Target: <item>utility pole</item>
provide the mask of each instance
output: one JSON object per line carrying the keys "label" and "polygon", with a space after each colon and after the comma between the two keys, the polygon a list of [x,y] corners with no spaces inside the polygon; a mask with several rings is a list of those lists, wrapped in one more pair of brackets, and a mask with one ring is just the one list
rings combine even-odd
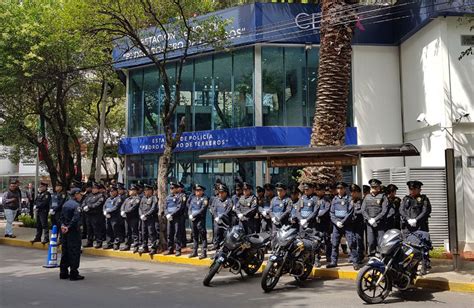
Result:
{"label": "utility pole", "polygon": [[97,154],[96,160],[95,181],[99,181],[101,177],[101,166],[104,149],[104,139],[105,123],[106,109],[108,89],[108,85],[106,80],[104,78],[103,88],[102,103],[100,109],[100,120],[99,133],[98,131],[99,136]]}

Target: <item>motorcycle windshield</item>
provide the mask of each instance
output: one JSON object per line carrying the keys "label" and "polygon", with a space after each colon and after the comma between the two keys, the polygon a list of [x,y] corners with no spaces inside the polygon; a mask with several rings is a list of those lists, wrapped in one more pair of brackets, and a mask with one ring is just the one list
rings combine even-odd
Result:
{"label": "motorcycle windshield", "polygon": [[380,253],[384,255],[387,255],[391,253],[395,250],[395,248],[399,246],[402,240],[401,230],[391,229],[386,232],[383,236],[381,242],[380,240],[379,249]]}

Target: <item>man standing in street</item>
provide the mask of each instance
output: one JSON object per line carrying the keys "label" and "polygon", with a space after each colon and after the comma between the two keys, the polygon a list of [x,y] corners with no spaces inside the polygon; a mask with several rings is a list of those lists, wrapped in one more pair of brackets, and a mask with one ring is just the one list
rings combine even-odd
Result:
{"label": "man standing in street", "polygon": [[[63,188],[63,187],[62,183],[58,180],[56,183],[55,190],[51,196],[51,208],[49,212],[49,213],[51,217],[51,221],[53,226],[56,225],[59,231],[60,227],[60,223],[61,211],[64,203],[65,203],[67,196]],[[61,233],[59,233],[59,242],[61,239]]]}
{"label": "man standing in street", "polygon": [[256,215],[258,215],[258,210],[257,197],[252,193],[253,187],[247,183],[243,183],[243,194],[240,198],[236,207],[236,213],[241,225],[244,229],[246,234],[249,234],[257,232],[257,228]]}
{"label": "man standing in street", "polygon": [[229,196],[229,191],[227,185],[220,183],[217,187],[218,193],[218,197],[213,198],[211,208],[213,212],[214,222],[214,232],[215,236],[213,240],[214,240],[214,246],[215,250],[220,249],[220,243],[224,240],[225,232],[225,225],[230,225],[230,219],[229,214],[232,210],[233,205],[230,197]]}
{"label": "man standing in street", "polygon": [[122,251],[128,251],[132,247],[134,253],[138,252],[139,246],[139,207],[141,199],[138,195],[138,190],[135,184],[131,184],[129,191],[129,197],[125,199],[125,200],[121,207],[121,216],[126,219],[127,230],[126,233],[126,241],[125,246],[120,249]]}
{"label": "man standing in street", "polygon": [[120,248],[120,244],[124,241],[125,234],[124,233],[124,222],[123,218],[120,214],[121,205],[123,201],[120,195],[118,195],[118,189],[117,185],[112,185],[110,189],[110,197],[106,201],[103,208],[104,215],[106,219],[106,232],[109,239],[106,245],[105,249],[114,248],[112,249],[117,250]]}
{"label": "man standing in street", "polygon": [[174,253],[176,248],[175,256],[181,256],[181,247],[187,243],[182,243],[182,237],[181,233],[182,229],[181,225],[185,223],[184,216],[185,212],[185,208],[186,197],[179,193],[179,189],[180,185],[177,183],[170,182],[170,194],[166,197],[165,204],[165,215],[168,222],[168,251],[164,254],[169,255]]}
{"label": "man standing in street", "polygon": [[16,188],[16,183],[12,180],[9,185],[9,189],[4,195],[4,200],[3,200],[5,216],[6,220],[5,237],[13,238],[17,237],[13,233],[13,222],[16,216],[17,211],[18,211],[21,198],[21,194],[19,194]]}
{"label": "man standing in street", "polygon": [[390,229],[396,229],[400,230],[400,209],[401,199],[396,196],[396,195],[398,188],[395,184],[390,184],[386,187],[385,192],[386,193],[388,200],[388,205],[387,222],[387,230]]}
{"label": "man standing in street", "polygon": [[[158,201],[157,197],[153,193],[153,186],[146,184],[144,186],[144,195],[140,202],[139,208],[139,212],[140,218],[142,222],[142,246],[138,252],[143,253],[149,252],[150,256],[156,254],[157,250],[157,239],[158,241],[156,226],[157,217],[158,209]],[[148,242],[150,239],[150,245]],[[151,250],[149,249],[149,245],[150,246]]]}
{"label": "man standing in street", "polygon": [[80,202],[82,198],[81,189],[77,188],[74,188],[70,191],[72,198],[65,203],[61,212],[61,231],[63,239],[62,242],[62,252],[60,264],[60,279],[69,279],[72,281],[80,280],[84,279],[84,276],[79,275],[78,269],[80,264],[81,246],[81,230],[80,232],[81,211]]}
{"label": "man standing in street", "polygon": [[189,219],[192,223],[193,247],[193,252],[188,256],[191,258],[198,256],[198,247],[200,238],[202,242],[202,247],[201,254],[199,259],[203,259],[207,257],[207,240],[206,219],[206,215],[209,203],[208,197],[204,195],[205,187],[199,184],[195,184],[194,189],[194,195],[190,197],[188,205],[188,211]]}
{"label": "man standing in street", "polygon": [[[30,243],[38,242],[42,241],[41,242],[45,244],[49,242],[49,237],[48,216],[51,204],[51,195],[47,190],[48,184],[45,182],[41,182],[38,189],[38,194],[34,201],[34,208],[37,212],[36,227],[36,233],[35,238]],[[41,239],[43,232],[44,233],[43,242]]]}

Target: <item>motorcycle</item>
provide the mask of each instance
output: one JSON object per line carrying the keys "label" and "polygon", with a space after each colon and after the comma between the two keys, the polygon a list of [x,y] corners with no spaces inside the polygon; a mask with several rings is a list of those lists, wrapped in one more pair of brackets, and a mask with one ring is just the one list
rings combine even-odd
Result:
{"label": "motorcycle", "polygon": [[294,277],[299,282],[304,281],[308,278],[312,271],[317,251],[320,249],[322,242],[322,237],[320,232],[316,232],[311,229],[307,229],[300,232],[294,227],[285,225],[277,232],[273,242],[273,253],[269,258],[262,275],[261,286],[265,292],[270,292],[276,285],[282,275],[288,273]]}
{"label": "motorcycle", "polygon": [[370,304],[382,303],[390,293],[393,285],[401,291],[408,289],[413,284],[415,279],[419,276],[418,269],[421,265],[421,273],[425,272],[425,266],[429,251],[432,248],[428,232],[416,231],[404,237],[401,230],[391,229],[384,234],[379,246],[379,255],[370,259],[367,265],[360,269],[356,281],[358,294],[361,299]]}
{"label": "motorcycle", "polygon": [[266,249],[270,242],[270,234],[265,232],[246,235],[244,229],[240,226],[234,226],[226,235],[221,247],[223,247],[217,251],[208,273],[203,280],[203,286],[209,286],[211,279],[223,268],[229,268],[230,272],[234,274],[239,274],[243,277],[242,271],[251,276],[257,272],[263,262]]}

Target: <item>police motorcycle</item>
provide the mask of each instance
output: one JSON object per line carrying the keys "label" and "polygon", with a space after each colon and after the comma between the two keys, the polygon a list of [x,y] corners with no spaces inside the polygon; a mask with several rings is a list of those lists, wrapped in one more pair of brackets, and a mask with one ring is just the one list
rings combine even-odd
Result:
{"label": "police motorcycle", "polygon": [[[251,276],[255,274],[262,265],[266,249],[270,242],[270,234],[265,232],[246,235],[244,230],[241,226],[237,225],[228,231],[221,245],[221,248],[217,251],[208,273],[203,280],[203,286],[209,286],[211,279],[223,268],[229,268],[230,272],[234,274],[239,274],[243,277],[242,271]],[[228,228],[228,224],[224,226]]]}
{"label": "police motorcycle", "polygon": [[308,278],[312,271],[317,251],[320,249],[322,242],[322,234],[311,229],[306,229],[300,232],[294,227],[286,225],[277,231],[272,244],[273,248],[273,253],[269,258],[262,275],[261,286],[265,292],[269,292],[273,290],[282,275],[288,273],[294,277],[298,281],[304,281]]}
{"label": "police motorcycle", "polygon": [[390,293],[393,285],[401,291],[408,289],[414,282],[419,275],[418,268],[421,267],[421,273],[425,272],[424,266],[428,257],[428,253],[432,248],[428,233],[421,231],[415,231],[404,236],[400,230],[391,229],[384,234],[379,246],[379,256],[371,258],[366,266],[359,270],[356,282],[358,295],[361,299],[370,304],[375,304],[383,302]]}

